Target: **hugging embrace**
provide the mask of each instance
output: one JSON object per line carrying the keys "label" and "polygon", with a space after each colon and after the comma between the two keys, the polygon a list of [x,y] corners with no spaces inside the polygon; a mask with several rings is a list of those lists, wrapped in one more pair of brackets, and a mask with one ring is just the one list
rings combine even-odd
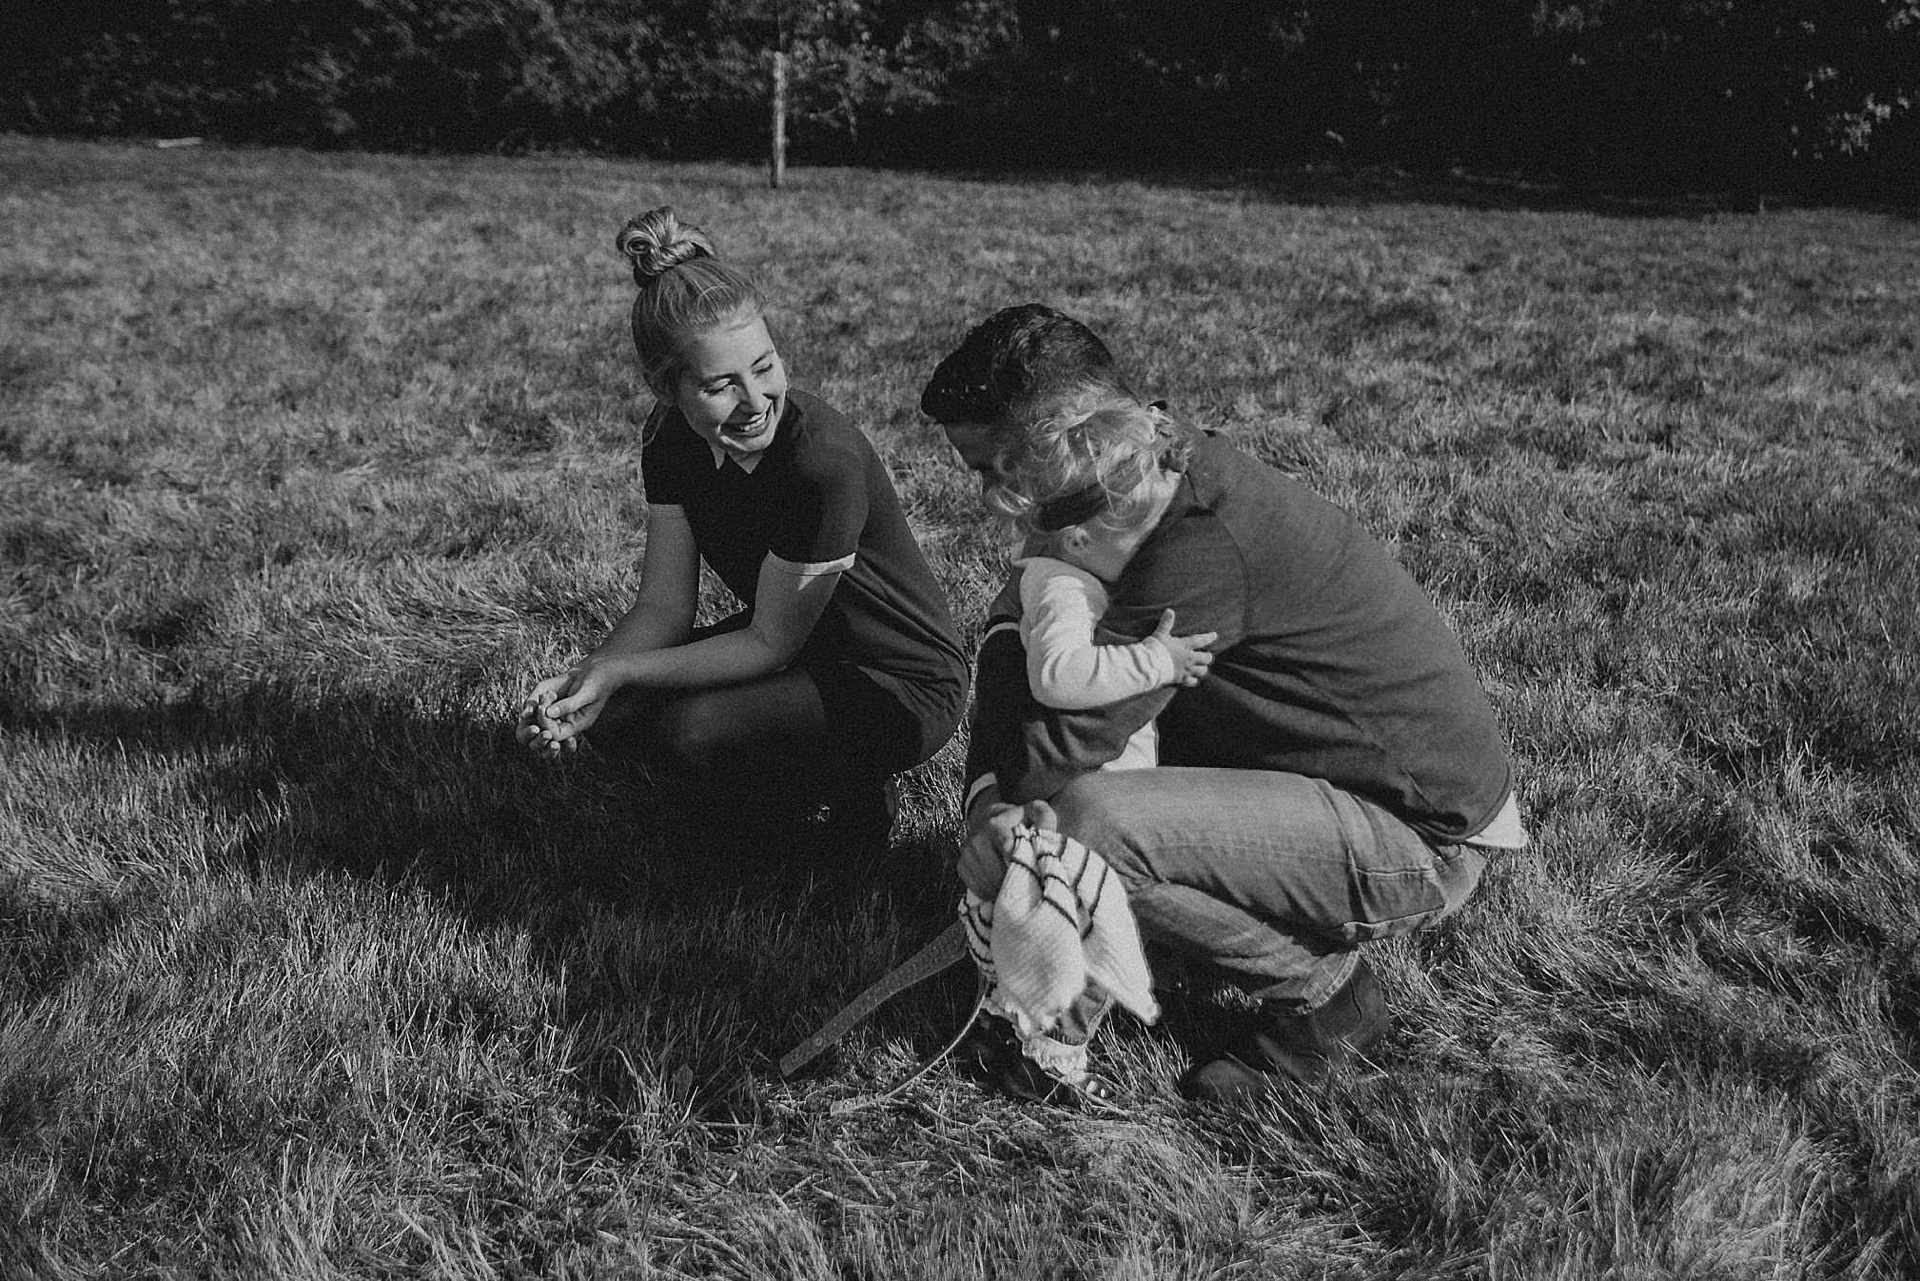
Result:
{"label": "hugging embrace", "polygon": [[[975,657],[960,876],[972,900],[991,903],[1045,832],[1115,878],[1157,972],[1231,984],[1252,997],[1258,1014],[1180,1077],[1183,1095],[1226,1104],[1320,1083],[1386,1033],[1386,1002],[1361,945],[1428,926],[1461,907],[1496,851],[1526,844],[1508,756],[1491,707],[1454,636],[1419,586],[1350,515],[1222,439],[1137,396],[1091,329],[1045,306],[1002,309],[972,329],[926,382],[920,405],[980,482],[983,514],[1012,521],[1027,539]],[[670,273],[715,260],[705,239],[655,210],[636,252],[635,342],[656,405],[642,462],[651,515],[638,603],[586,661],[534,688],[518,733],[535,751],[562,751],[615,704],[613,741],[667,768],[726,782],[733,753],[792,765],[782,785],[880,816],[867,831],[885,833],[884,780],[927,759],[956,728],[967,676],[946,606],[864,436],[816,399],[788,389],[753,289],[697,290],[651,349],[642,332],[657,257]],[[1090,1047],[1116,993],[1095,978],[1042,1027],[994,992],[963,1058],[991,1083],[1025,1099],[1104,1105],[1115,1095]],[[702,557],[747,605],[717,630],[691,626]]]}
{"label": "hugging embrace", "polygon": [[[1032,304],[1000,311],[975,328],[936,369],[920,400],[998,510],[1012,512],[1054,555],[1075,558],[1103,587],[1098,640],[1169,648],[1157,682],[1112,702],[1083,707],[1044,697],[1029,670],[1033,628],[1018,621],[1037,593],[1002,592],[977,657],[961,877],[974,896],[993,898],[1026,829],[1055,828],[1099,854],[1120,880],[1147,946],[1205,978],[1229,981],[1258,1002],[1258,1019],[1179,1080],[1184,1095],[1222,1103],[1314,1084],[1380,1039],[1388,1025],[1381,987],[1359,951],[1364,942],[1422,928],[1456,910],[1473,891],[1492,852],[1526,844],[1507,752],[1490,705],[1453,634],[1413,579],[1350,515],[1218,437],[1195,431],[1133,394],[1103,342],[1080,322]],[[1112,1001],[1091,983],[1042,1045],[1008,1021],[989,1017],[969,1048],[973,1061],[999,1085],[1025,1097],[1098,1100],[1109,1092],[1084,1050]],[[1211,664],[1190,668],[1176,632],[1204,640]],[[1105,769],[1132,754],[1140,768]]]}

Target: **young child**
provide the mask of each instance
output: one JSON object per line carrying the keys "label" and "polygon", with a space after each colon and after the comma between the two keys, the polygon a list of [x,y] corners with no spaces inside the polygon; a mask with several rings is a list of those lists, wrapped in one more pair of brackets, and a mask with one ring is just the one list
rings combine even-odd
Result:
{"label": "young child", "polygon": [[[995,500],[1028,535],[1024,552],[1014,563],[1021,569],[1019,631],[1026,652],[1028,681],[1034,698],[1049,709],[1080,710],[1103,706],[1161,687],[1197,685],[1211,667],[1214,632],[1174,636],[1175,611],[1164,610],[1154,634],[1134,643],[1096,642],[1095,630],[1109,603],[1105,584],[1118,578],[1151,528],[1151,506],[1142,490],[1155,483],[1170,442],[1165,415],[1158,409],[1103,394],[1087,394],[1035,432],[1038,446],[1012,462]],[[1150,721],[1130,737],[1122,754],[1104,766],[1108,769],[1150,769],[1158,763],[1156,728]],[[1059,491],[1063,483],[1079,482],[1062,497],[1036,504],[1023,495]]]}
{"label": "young child", "polygon": [[[1105,582],[1116,581],[1152,530],[1184,454],[1179,435],[1161,410],[1106,393],[1087,392],[1037,427],[1021,455],[1008,459],[987,493],[990,501],[1028,535],[1020,567],[1018,631],[1027,654],[1027,680],[1034,699],[1047,708],[1070,711],[1098,708],[1165,687],[1198,685],[1211,667],[1214,631],[1174,636],[1175,610],[1163,610],[1154,633],[1136,642],[1099,644],[1095,631],[1109,603]],[[1111,1104],[1111,1092],[1090,1070],[1084,1024],[1116,999],[1147,1022],[1157,1016],[1138,936],[1124,896],[1098,852],[1049,832],[1051,847],[1036,835],[992,903],[969,891],[961,905],[972,955],[990,984],[984,1007],[1016,1029],[1019,1054],[1051,1082],[1067,1087],[1072,1097],[1098,1107]],[[1133,733],[1104,770],[1151,769],[1158,764],[1156,726],[1150,720]],[[1051,1086],[1043,1083],[1029,1097],[1046,1097]]]}

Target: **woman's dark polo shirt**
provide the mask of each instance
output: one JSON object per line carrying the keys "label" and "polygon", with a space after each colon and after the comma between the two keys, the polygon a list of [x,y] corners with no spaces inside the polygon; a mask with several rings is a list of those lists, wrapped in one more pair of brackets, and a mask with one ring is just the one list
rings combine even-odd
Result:
{"label": "woman's dark polo shirt", "polygon": [[1153,632],[1163,608],[1176,609],[1178,633],[1218,631],[1211,673],[1195,688],[1156,692],[1091,712],[1051,714],[1027,696],[1017,633],[991,632],[980,652],[968,780],[995,772],[1003,800],[1041,798],[1117,754],[1127,735],[1158,713],[1162,763],[1281,771],[1318,778],[1382,805],[1419,830],[1444,840],[1462,840],[1484,829],[1510,793],[1511,767],[1493,712],[1453,633],[1412,577],[1347,512],[1215,437],[1201,439],[1172,504],[1114,586],[1102,629],[1107,639],[1137,639]]}
{"label": "woman's dark polo shirt", "polygon": [[964,703],[969,667],[941,589],[915,540],[884,465],[861,430],[810,393],[790,391],[776,435],[750,473],[729,458],[716,466],[710,445],[695,434],[677,408],[662,414],[642,456],[647,500],[683,508],[703,560],[751,610],[762,563],[769,553],[798,565],[843,568],[831,600],[800,653],[801,665],[844,664],[856,667],[892,693],[930,729],[944,722],[949,733]]}

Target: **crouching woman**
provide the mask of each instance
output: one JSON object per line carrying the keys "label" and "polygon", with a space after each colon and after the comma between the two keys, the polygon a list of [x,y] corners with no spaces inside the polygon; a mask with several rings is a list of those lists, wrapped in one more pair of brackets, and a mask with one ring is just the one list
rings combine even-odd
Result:
{"label": "crouching woman", "polygon": [[[823,803],[886,825],[891,777],[926,760],[950,739],[964,708],[969,668],[945,598],[909,528],[886,468],[861,430],[822,400],[793,386],[765,320],[765,298],[748,274],[718,257],[706,235],[661,207],[629,221],[617,238],[638,286],[630,320],[641,371],[655,403],[643,430],[642,469],[648,507],[647,539],[637,600],[604,640],[570,670],[536,684],[521,711],[518,739],[539,753],[572,749],[590,729],[596,748],[693,784],[718,814],[764,813],[772,805]],[[694,627],[703,560],[745,606],[715,626]]]}

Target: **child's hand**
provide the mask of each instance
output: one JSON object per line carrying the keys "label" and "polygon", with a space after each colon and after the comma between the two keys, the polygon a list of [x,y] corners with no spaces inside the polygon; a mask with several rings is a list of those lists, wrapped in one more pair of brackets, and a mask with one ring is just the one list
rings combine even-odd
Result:
{"label": "child's hand", "polygon": [[1175,611],[1167,608],[1162,614],[1158,626],[1152,636],[1166,647],[1172,656],[1176,684],[1188,687],[1197,685],[1208,673],[1215,656],[1205,648],[1218,638],[1218,632],[1209,631],[1178,637],[1174,636]]}

